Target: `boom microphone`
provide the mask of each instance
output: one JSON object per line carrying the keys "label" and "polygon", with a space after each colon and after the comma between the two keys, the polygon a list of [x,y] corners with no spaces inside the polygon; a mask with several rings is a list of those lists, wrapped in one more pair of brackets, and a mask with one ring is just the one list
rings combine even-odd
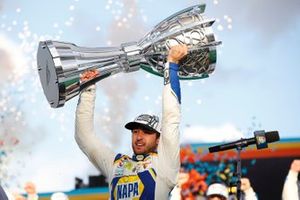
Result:
{"label": "boom microphone", "polygon": [[209,147],[209,151],[210,153],[222,151],[236,148],[241,147],[246,147],[249,145],[256,144],[258,150],[259,149],[266,148],[269,146],[266,144],[274,142],[281,140],[280,139],[278,131],[274,131],[266,132],[263,130],[259,130],[261,131],[256,131],[254,132],[254,136],[253,138],[243,139],[243,138],[239,140],[232,142],[215,146],[211,147]]}

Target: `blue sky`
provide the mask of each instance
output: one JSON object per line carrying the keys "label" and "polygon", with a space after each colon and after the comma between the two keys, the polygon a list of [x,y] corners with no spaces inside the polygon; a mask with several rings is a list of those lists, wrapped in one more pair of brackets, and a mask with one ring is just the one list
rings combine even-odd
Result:
{"label": "blue sky", "polygon": [[[253,0],[240,1],[232,0],[189,1],[153,0],[114,0],[88,1],[76,0],[60,1],[56,0],[48,1],[29,0],[25,1],[9,0],[0,0],[0,77],[1,97],[0,108],[5,119],[0,134],[3,140],[9,140],[10,134],[5,134],[7,129],[20,142],[16,145],[9,144],[1,146],[8,154],[1,169],[6,172],[5,181],[13,188],[18,188],[28,180],[36,181],[39,191],[67,190],[72,189],[75,175],[86,180],[88,175],[98,173],[78,148],[74,140],[74,115],[77,97],[68,102],[63,108],[55,109],[50,108],[43,94],[36,69],[36,51],[39,40],[51,39],[72,42],[80,46],[117,46],[124,42],[137,41],[156,24],[173,13],[197,3],[206,3],[206,16],[218,19],[214,25],[214,31],[223,44],[218,49],[218,59],[215,72],[206,80],[182,81],[182,120],[181,129],[182,143],[195,142],[212,142],[229,141],[243,137],[252,137],[253,129],[279,130],[281,137],[300,137],[300,99],[299,84],[300,20],[300,2],[296,0],[280,1],[267,0],[263,1]],[[134,73],[117,75],[97,83],[97,101],[95,123],[97,134],[118,151],[123,151],[130,154],[130,137],[122,126],[141,112],[160,113],[162,80],[141,70]]]}

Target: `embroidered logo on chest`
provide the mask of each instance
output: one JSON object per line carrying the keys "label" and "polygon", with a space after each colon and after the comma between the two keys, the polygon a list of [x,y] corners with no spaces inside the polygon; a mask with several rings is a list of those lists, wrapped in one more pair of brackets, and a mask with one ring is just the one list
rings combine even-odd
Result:
{"label": "embroidered logo on chest", "polygon": [[139,199],[140,195],[143,193],[144,189],[144,185],[141,181],[138,176],[124,176],[126,177],[121,177],[118,181],[114,191],[114,195],[115,199]]}

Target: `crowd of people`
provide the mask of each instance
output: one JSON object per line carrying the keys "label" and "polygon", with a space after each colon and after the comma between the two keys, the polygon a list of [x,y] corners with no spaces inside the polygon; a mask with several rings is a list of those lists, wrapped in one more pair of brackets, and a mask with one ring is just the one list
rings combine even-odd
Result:
{"label": "crowd of people", "polygon": [[[189,173],[184,172],[180,172],[179,176],[178,183],[171,192],[171,196],[170,200],[228,200],[236,200],[236,187],[233,188],[229,186],[224,182],[220,182],[208,184],[205,181],[205,177],[199,173],[193,168]],[[298,177],[300,170],[300,159],[295,159],[291,164],[287,175],[284,184],[282,194],[282,200],[300,200],[300,182]],[[252,188],[250,180],[247,178],[241,178],[241,189],[242,193],[241,198],[243,200],[255,200],[259,199],[259,194],[256,194],[254,189]]]}

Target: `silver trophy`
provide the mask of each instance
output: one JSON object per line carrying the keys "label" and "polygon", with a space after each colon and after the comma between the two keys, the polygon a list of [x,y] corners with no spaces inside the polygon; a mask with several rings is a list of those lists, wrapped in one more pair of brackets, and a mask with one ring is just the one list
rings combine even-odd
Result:
{"label": "silver trophy", "polygon": [[[205,78],[214,71],[216,62],[216,46],[220,44],[220,41],[216,41],[211,27],[214,22],[214,19],[206,19],[204,15],[205,4],[190,7],[176,13],[164,20],[156,26],[138,42],[124,43],[117,47],[105,47],[93,48],[79,47],[71,43],[55,41],[40,41],[37,56],[37,61],[40,79],[45,95],[51,107],[55,108],[63,106],[65,102],[78,95],[81,90],[89,85],[116,73],[137,71],[141,68],[155,75],[163,76],[164,64],[166,61],[167,53],[171,46],[181,44],[186,44],[189,50],[188,54],[180,63],[179,75],[180,79],[196,79]],[[80,75],[87,70],[97,70],[99,75],[95,78],[86,82],[80,82]]]}

